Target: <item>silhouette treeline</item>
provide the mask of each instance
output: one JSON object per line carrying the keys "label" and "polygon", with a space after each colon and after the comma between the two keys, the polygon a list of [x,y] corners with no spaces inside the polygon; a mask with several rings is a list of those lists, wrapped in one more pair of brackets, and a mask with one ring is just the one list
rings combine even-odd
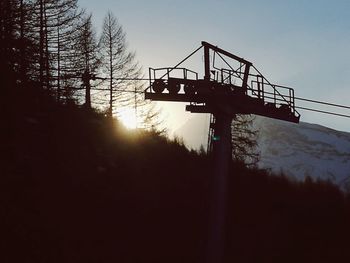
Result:
{"label": "silhouette treeline", "polygon": [[111,12],[106,13],[101,34],[97,36],[92,24],[92,14],[88,14],[78,6],[78,0],[0,0],[0,78],[2,86],[1,91],[14,85],[24,88],[30,86],[37,86],[49,93],[61,104],[77,103],[83,105],[87,108],[97,108],[104,111],[111,117],[116,116],[126,108],[133,108],[137,119],[146,128],[159,125],[158,112],[149,102],[143,99],[144,82],[138,81],[142,76],[142,70],[136,59],[135,52],[129,51],[125,32],[122,26]]}
{"label": "silhouette treeline", "polygon": [[[206,249],[209,186],[212,166],[210,157],[188,150],[179,142],[170,140],[151,131],[126,131],[123,126],[102,114],[72,104],[62,105],[40,88],[12,88],[6,96],[1,96],[1,127],[2,149],[0,185],[0,221],[1,243],[0,262],[203,262]],[[246,168],[242,163],[232,163],[227,236],[227,262],[347,262],[350,258],[348,251],[350,231],[350,198],[331,183],[308,179],[304,182],[293,182],[282,176],[273,176],[264,171]],[[17,99],[10,100],[15,94]]]}

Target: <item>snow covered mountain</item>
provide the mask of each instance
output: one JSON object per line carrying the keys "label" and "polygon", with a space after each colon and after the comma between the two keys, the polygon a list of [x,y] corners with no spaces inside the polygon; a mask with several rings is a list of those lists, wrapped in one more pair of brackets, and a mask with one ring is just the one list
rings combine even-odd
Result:
{"label": "snow covered mountain", "polygon": [[[320,125],[304,123],[295,124],[257,116],[253,128],[259,130],[259,137],[258,141],[260,156],[260,161],[258,165],[261,168],[268,169],[277,174],[281,172],[293,178],[303,180],[307,176],[317,179],[329,180],[334,183],[339,185],[343,188],[350,189],[350,133],[337,131]],[[190,148],[198,149],[202,143],[206,147],[207,137],[208,117],[203,115],[189,120],[185,125],[176,132],[177,136],[183,137],[184,141]]]}
{"label": "snow covered mountain", "polygon": [[295,124],[266,118],[260,117],[256,117],[255,126],[259,131],[259,137],[258,142],[261,159],[258,167],[270,169],[276,173],[282,172],[297,179],[304,179],[306,175],[316,179],[318,178],[331,181],[343,187],[347,187],[350,181],[350,133],[337,131],[320,125],[304,123]]}

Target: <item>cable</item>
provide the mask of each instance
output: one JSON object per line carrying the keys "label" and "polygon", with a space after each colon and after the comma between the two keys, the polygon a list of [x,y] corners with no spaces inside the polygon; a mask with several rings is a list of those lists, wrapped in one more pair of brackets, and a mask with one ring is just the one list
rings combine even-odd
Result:
{"label": "cable", "polygon": [[[348,109],[350,109],[350,106],[348,106],[337,104],[326,102],[313,100],[304,98],[296,97],[294,98],[297,100],[305,101],[309,102],[326,105],[330,106],[343,108]],[[315,109],[307,108],[299,106],[295,106],[296,109],[300,109],[305,110],[312,111],[320,113],[326,114],[343,117],[350,118],[350,115],[348,115],[337,113],[326,111]],[[113,91],[116,91],[130,93],[142,94],[144,93],[143,91],[125,90],[117,89],[113,89]],[[105,91],[109,91],[109,89],[105,89],[93,88],[90,90]],[[277,98],[276,97],[275,100],[280,101],[284,101],[284,99],[280,99]],[[270,99],[274,99],[270,97],[266,97],[265,95],[265,98]],[[268,93],[270,92],[266,92],[264,93]]]}
{"label": "cable", "polygon": [[[237,76],[239,78],[243,81],[242,77],[234,70],[231,66],[223,57],[220,53],[216,52],[218,55],[225,63]],[[259,95],[255,94],[254,88],[253,90],[247,82],[247,86],[252,92],[253,93],[257,96]],[[274,89],[279,93],[275,88]],[[268,83],[268,80],[267,81]]]}
{"label": "cable", "polygon": [[[312,111],[320,113],[332,115],[342,117],[350,118],[350,115],[343,114],[327,111],[317,109],[307,108],[299,106],[294,106],[295,109],[300,109],[305,110]],[[350,109],[350,107],[346,106],[333,104],[324,102],[313,101],[322,104],[328,105],[330,104],[333,106],[342,106],[342,107]],[[270,99],[272,100],[284,102],[284,100],[277,98],[270,97],[268,96],[264,96],[265,99]],[[302,100],[307,100],[309,99],[305,99],[299,98]]]}
{"label": "cable", "polygon": [[[337,107],[341,108],[350,109],[350,106],[342,105],[329,102],[320,101],[311,99],[304,98],[298,97],[294,97],[295,100],[297,100],[309,102],[314,103],[321,104],[329,106]],[[277,85],[273,84],[274,87],[286,89],[292,89],[292,88],[285,86]],[[264,93],[272,95],[274,93],[264,91]],[[290,96],[288,95],[282,94],[282,96]],[[261,84],[266,84],[271,85],[268,83],[263,83]],[[255,83],[257,83],[257,81],[252,81]]]}
{"label": "cable", "polygon": [[[120,80],[124,81],[122,80],[129,81],[148,81],[151,79],[147,78],[113,78],[113,80]],[[110,78],[95,77],[94,79],[103,80],[109,80]],[[92,78],[91,80],[93,80]]]}
{"label": "cable", "polygon": [[330,112],[321,110],[313,109],[297,106],[295,106],[295,108],[303,110],[306,110],[320,113],[332,115],[343,117],[350,118],[350,115],[348,115],[337,113]]}
{"label": "cable", "polygon": [[[350,106],[343,105],[327,102],[321,101],[310,99],[298,97],[294,97],[295,100],[299,100],[314,103],[321,104],[329,106],[337,107],[341,108],[350,109]],[[292,88],[285,86],[278,85],[274,84],[275,87],[279,88],[288,89],[292,89]],[[273,94],[272,93],[266,92],[265,90],[265,93],[269,94]],[[267,83],[262,83],[262,84],[266,84],[271,85]],[[254,81],[252,81],[256,83],[258,82]],[[287,95],[282,95],[285,96],[289,96]]]}
{"label": "cable", "polygon": [[[350,109],[350,106],[343,105],[327,102],[298,97],[294,97],[295,100],[305,101],[307,102],[319,104],[346,109]],[[350,118],[350,115],[343,114],[326,111],[298,106],[296,106],[293,108],[304,110],[311,111],[319,113],[332,115],[341,117]],[[275,87],[289,88],[283,86],[275,85],[271,84],[267,79],[263,77],[261,73],[252,65],[252,67],[268,82],[266,83],[276,90],[278,96],[282,97],[283,99],[273,98],[276,100],[281,101],[285,101],[284,97]],[[137,81],[150,81],[150,78],[113,78],[114,80]],[[171,71],[175,69],[190,57],[200,50],[204,46],[201,46],[198,48],[172,68]],[[145,91],[135,91],[129,90],[113,89],[113,91],[124,92],[130,93],[143,94]],[[222,56],[218,53],[220,57],[231,69],[239,78],[241,77],[237,73],[237,71],[232,68]],[[97,94],[103,91],[109,91],[109,89],[91,88],[91,90],[100,91]],[[110,78],[95,77],[95,79],[106,80]],[[74,90],[83,90],[86,88],[74,88]],[[253,89],[248,86],[248,89],[255,93]],[[70,76],[72,77],[67,78],[82,78],[80,77]],[[162,78],[169,73],[166,73]],[[263,93],[272,94],[267,92]],[[268,98],[270,97],[265,97]]]}
{"label": "cable", "polygon": [[347,106],[333,103],[320,101],[308,99],[305,98],[295,97],[295,100],[307,101],[308,102],[320,104],[336,107],[348,109],[350,109],[350,106]]}
{"label": "cable", "polygon": [[[327,102],[315,100],[304,98],[298,97],[294,97],[295,100],[305,101],[307,102],[319,104],[335,107],[339,108],[350,109],[350,106],[342,105],[329,102]],[[279,101],[285,101],[283,100],[278,98],[274,98],[266,96],[264,96],[264,98]],[[264,94],[275,95],[271,92],[270,92],[264,91]],[[284,98],[284,96],[289,97],[288,95],[282,95]],[[278,87],[282,87],[284,86],[280,86]],[[283,87],[286,88],[288,87]],[[247,89],[250,90],[252,89]],[[295,108],[297,108],[296,106]],[[310,110],[312,110],[311,108]],[[341,113],[340,115],[342,115]]]}
{"label": "cable", "polygon": [[[113,78],[113,80],[118,80],[135,81],[148,81],[151,79],[147,78]],[[67,77],[62,77],[62,79],[82,79],[82,77],[80,76],[65,76]],[[91,80],[95,79],[102,80],[108,80],[111,78],[96,77],[95,78],[91,78]]]}
{"label": "cable", "polygon": [[160,79],[161,79],[167,75],[179,66],[189,58],[197,52],[204,46],[202,45],[199,47],[194,51],[186,57],[176,65],[172,68],[171,68],[169,72],[165,73]]}

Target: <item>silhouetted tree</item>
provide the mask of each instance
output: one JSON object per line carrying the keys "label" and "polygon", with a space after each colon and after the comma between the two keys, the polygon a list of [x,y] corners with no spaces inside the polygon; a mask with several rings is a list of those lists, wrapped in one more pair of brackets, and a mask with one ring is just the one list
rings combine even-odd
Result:
{"label": "silhouetted tree", "polygon": [[57,98],[59,100],[61,96],[62,82],[66,83],[68,79],[67,72],[75,67],[69,62],[72,61],[74,57],[73,53],[74,47],[73,43],[76,38],[76,26],[79,22],[80,14],[78,11],[77,0],[40,0],[35,3],[33,24],[34,26],[33,31],[36,32],[36,38],[38,43],[38,63],[39,79],[43,86],[56,92]]}
{"label": "silhouetted tree", "polygon": [[98,46],[95,33],[93,29],[91,20],[93,15],[90,15],[83,17],[80,23],[75,45],[75,64],[77,76],[78,75],[82,76],[82,85],[85,90],[84,103],[87,108],[91,108],[91,81],[95,79],[95,76],[100,65],[100,59],[99,55]]}
{"label": "silhouetted tree", "polygon": [[45,83],[43,82],[47,82],[47,76],[44,80],[45,68],[45,60],[45,56],[47,59],[48,55],[46,52],[47,51],[45,47],[45,35],[46,37],[45,30],[45,4],[44,0],[40,0],[38,1],[38,5],[39,31],[39,80],[41,84],[43,87],[48,85],[48,83],[43,84]]}
{"label": "silhouetted tree", "polygon": [[53,34],[55,41],[53,41],[51,49],[53,54],[53,66],[52,68],[55,82],[57,99],[59,101],[63,97],[66,99],[70,98],[73,94],[73,89],[77,82],[74,61],[74,40],[77,36],[79,21],[82,13],[78,11],[77,0],[60,0],[55,2],[55,13],[52,14],[53,18],[52,28],[53,26]]}
{"label": "silhouetted tree", "polygon": [[258,131],[253,129],[252,125],[254,118],[250,115],[241,115],[237,114],[232,122],[231,128],[232,138],[232,158],[238,161],[242,161],[249,166],[253,165],[254,166],[257,162],[259,158],[259,154],[257,151],[257,141]]}
{"label": "silhouetted tree", "polygon": [[39,28],[38,7],[39,1],[27,0],[18,0],[18,11],[17,15],[18,23],[17,31],[18,41],[17,46],[14,48],[18,49],[17,66],[19,74],[18,81],[24,86],[28,86],[29,82],[40,83],[39,73],[40,65],[39,60],[40,54],[39,50],[40,45]]}
{"label": "silhouetted tree", "polygon": [[13,62],[14,55],[14,51],[12,47],[14,46],[16,38],[15,37],[15,18],[16,6],[14,1],[5,0],[0,2],[0,58],[1,56],[0,64],[0,68],[1,72],[5,78],[3,81],[7,82],[10,81],[8,77],[14,73],[14,60]]}
{"label": "silhouetted tree", "polygon": [[112,116],[114,112],[118,117],[118,109],[125,107],[134,109],[135,117],[141,123],[143,123],[143,128],[159,129],[159,125],[161,122],[159,118],[159,111],[149,102],[144,100],[143,94],[144,86],[138,79],[142,77],[141,69],[136,60],[135,53],[128,51],[128,46],[126,42],[126,35],[122,26],[111,12],[108,12],[104,20],[103,29],[100,41],[101,55],[103,64],[102,71],[108,80],[108,86],[109,94],[108,93],[109,102],[108,115]]}
{"label": "silhouetted tree", "polygon": [[130,85],[130,81],[125,79],[139,78],[141,75],[140,67],[135,59],[135,53],[128,51],[127,46],[125,32],[114,15],[110,12],[108,12],[104,20],[103,29],[100,40],[100,44],[103,61],[103,73],[108,77],[109,101],[109,115],[112,116],[114,104],[124,104],[130,101],[133,96],[132,91],[134,91],[135,85]]}
{"label": "silhouetted tree", "polygon": [[32,36],[30,24],[32,9],[32,5],[29,1],[20,0],[19,3],[19,45],[18,43],[19,51],[19,69],[20,80],[22,84],[27,83],[29,75],[28,77],[32,59],[32,54],[35,53],[35,49],[31,37]]}
{"label": "silhouetted tree", "polygon": [[19,0],[4,0],[0,2],[0,58],[1,56],[0,66],[2,77],[2,82],[5,83],[10,82],[15,85],[26,83],[27,80],[30,74],[31,68],[33,68],[33,58],[35,55],[35,42],[33,38],[32,17],[32,9],[33,5],[31,1]]}

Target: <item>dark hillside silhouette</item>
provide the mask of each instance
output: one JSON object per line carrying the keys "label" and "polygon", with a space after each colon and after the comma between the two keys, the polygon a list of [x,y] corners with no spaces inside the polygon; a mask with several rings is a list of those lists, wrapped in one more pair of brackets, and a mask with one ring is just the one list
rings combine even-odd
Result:
{"label": "dark hillside silhouette", "polygon": [[[28,92],[24,89],[12,89],[18,99],[9,103],[7,98],[1,96],[2,136],[2,149],[5,154],[2,159],[0,183],[1,245],[1,262],[202,262],[207,234],[207,197],[211,162],[209,158],[190,151],[177,142],[173,142],[152,132],[141,131],[127,132],[120,125],[101,114],[72,105],[62,106],[40,89],[34,91],[28,88]],[[232,165],[230,189],[227,262],[333,262],[349,260],[348,246],[350,210],[349,199],[336,187],[326,182],[313,182],[309,179],[304,183],[291,182],[284,177],[269,175],[263,171],[248,169],[237,163]]]}

